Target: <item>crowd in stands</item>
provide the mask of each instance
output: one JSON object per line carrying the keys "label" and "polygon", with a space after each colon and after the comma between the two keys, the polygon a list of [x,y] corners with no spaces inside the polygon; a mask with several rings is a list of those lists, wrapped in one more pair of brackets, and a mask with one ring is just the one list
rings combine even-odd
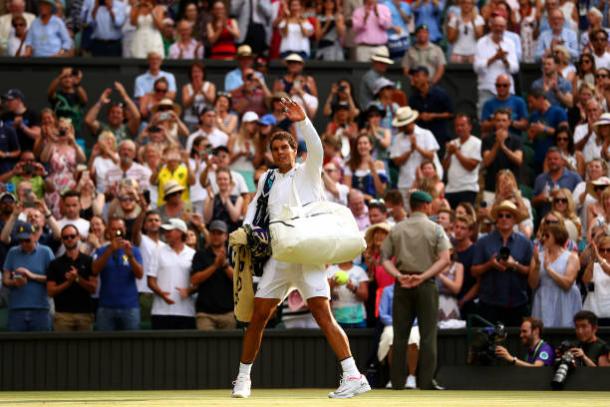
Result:
{"label": "crowd in stands", "polygon": [[[2,298],[9,310],[9,331],[57,330],[233,329],[232,269],[226,247],[229,234],[240,227],[262,177],[273,165],[268,140],[277,128],[292,133],[299,143],[298,162],[308,159],[305,144],[282,109],[281,99],[292,98],[312,120],[321,114],[329,119],[325,128],[318,128],[324,148],[323,182],[327,199],[349,207],[369,246],[359,259],[328,267],[334,315],[343,327],[391,326],[392,277],[384,271],[381,247],[392,226],[410,216],[409,195],[416,189],[432,195],[433,219],[443,227],[453,244],[452,264],[435,278],[440,292],[439,325],[459,328],[474,313],[489,321],[519,327],[525,317],[536,317],[547,327],[573,327],[575,314],[583,310],[595,312],[599,326],[610,326],[610,50],[607,1],[460,0],[456,4],[442,0],[200,1],[52,1],[10,0],[0,20],[0,47],[5,55],[20,57],[105,56],[147,58],[148,71],[134,78],[132,96],[121,82],[110,83],[99,96],[87,92],[86,69],[62,68],[45,93],[25,95],[20,89],[3,89],[0,122],[0,262],[3,266]],[[477,77],[477,118],[455,110],[451,96],[440,86],[447,62],[471,65]],[[371,66],[356,85],[342,78],[332,85],[327,100],[320,100],[316,78],[305,70],[309,59],[365,62]],[[279,309],[275,323],[286,328],[316,326],[299,292],[293,292]],[[513,79],[522,62],[539,62],[541,76],[520,96]],[[236,60],[236,65],[219,84],[206,80],[206,59]],[[177,83],[173,73],[162,69],[164,59],[191,59],[187,83]],[[400,64],[410,86],[405,90],[385,76],[389,65]],[[285,72],[273,79],[264,70],[267,60],[282,59]],[[47,99],[47,107],[38,112],[29,107],[29,101]],[[84,142],[84,134],[93,134],[93,145]]]}

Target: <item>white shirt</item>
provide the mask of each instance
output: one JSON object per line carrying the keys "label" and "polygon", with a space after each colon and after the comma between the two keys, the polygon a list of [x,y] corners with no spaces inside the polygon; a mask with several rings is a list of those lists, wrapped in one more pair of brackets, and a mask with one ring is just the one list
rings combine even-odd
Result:
{"label": "white shirt", "polygon": [[104,193],[106,189],[105,181],[106,175],[109,169],[115,166],[114,160],[100,156],[97,156],[93,161],[92,165],[95,170],[96,182],[96,190],[100,193]]}
{"label": "white shirt", "polygon": [[[296,132],[303,137],[306,143],[308,154],[305,164],[298,164],[291,170],[284,174],[275,170],[275,178],[269,194],[268,203],[268,209],[270,220],[277,219],[284,205],[294,201],[292,183],[295,182],[295,189],[300,199],[302,204],[321,200],[323,188],[321,176],[323,159],[323,149],[320,137],[309,119],[295,123]],[[256,211],[256,203],[263,190],[266,175],[262,175],[259,180],[257,191],[248,208],[244,224],[251,224]]]}
{"label": "white shirt", "polygon": [[186,143],[186,151],[190,152],[194,141],[197,137],[202,136],[206,138],[210,143],[212,148],[215,148],[219,146],[226,146],[229,140],[229,136],[218,128],[214,127],[211,132],[207,133],[200,129],[190,135],[189,136]]}
{"label": "white shirt", "polygon": [[176,303],[172,304],[168,304],[156,294],[154,298],[151,313],[153,315],[166,315],[194,317],[195,313],[194,299],[190,296],[185,299],[181,298],[176,288],[188,288],[190,285],[190,274],[195,250],[185,245],[180,253],[176,253],[170,246],[165,245],[155,252],[151,259],[152,261],[147,276],[157,277],[157,284],[161,290],[170,293],[170,298]]}
{"label": "white shirt", "polygon": [[592,53],[593,56],[595,61],[595,65],[596,69],[603,68],[610,69],[610,54],[607,50],[602,56],[599,56],[594,53]]}
{"label": "white shirt", "polygon": [[[358,305],[363,306],[363,301],[359,300],[354,293],[347,288],[347,284],[336,287],[334,291],[337,295],[337,298],[333,297],[332,308],[340,308],[357,306]],[[338,265],[332,265],[327,270],[327,278],[334,278],[335,274],[340,271],[346,271],[353,285],[358,286],[362,282],[368,282],[369,278],[366,272],[361,267],[354,265],[348,270],[342,270]]]}
{"label": "white shirt", "polygon": [[[510,93],[513,94],[515,93],[511,75],[519,71],[519,63],[514,44],[511,40],[504,36],[500,44],[496,44],[491,38],[490,34],[482,37],[477,43],[475,57],[473,67],[478,76],[478,90],[487,90],[496,95],[495,82],[497,77],[502,74],[508,74],[511,81],[511,86]],[[495,55],[499,47],[507,52],[507,60],[509,64],[508,70],[501,60],[497,60],[488,66],[487,63],[490,58]]]}
{"label": "white shirt", "polygon": [[[287,26],[287,35],[282,37],[280,47],[280,53],[288,51],[298,52],[302,51],[309,55],[310,53],[310,46],[309,39],[302,34],[301,28],[301,24],[295,23],[289,23]],[[313,27],[307,19],[302,25],[304,29],[310,32],[313,31]],[[280,30],[286,28],[286,21],[282,21],[279,25]]]}
{"label": "white shirt", "polygon": [[145,234],[142,234],[139,248],[140,250],[143,262],[143,270],[144,272],[142,278],[136,279],[136,283],[138,292],[143,293],[152,293],[147,283],[147,276],[150,271],[152,258],[158,250],[167,245],[162,241],[160,240],[156,242]]}
{"label": "white shirt", "polygon": [[465,24],[460,16],[452,16],[447,26],[458,30],[458,37],[452,48],[452,53],[457,55],[468,56],[475,54],[477,40],[475,34],[475,27],[484,26],[485,22],[481,16],[477,14],[476,19]]}
{"label": "white shirt", "polygon": [[[587,141],[585,145],[582,150],[585,161],[587,163],[596,158],[601,158],[601,149],[602,145],[597,143],[597,136],[594,131]],[[577,125],[574,131],[573,135],[574,143],[576,144],[585,138],[589,132],[589,128],[588,123],[582,123],[584,124]]]}
{"label": "white shirt", "polygon": [[[414,151],[406,162],[401,165],[398,180],[398,188],[411,188],[415,179],[416,171],[420,164],[424,161],[424,157],[417,151]],[[414,131],[417,144],[425,150],[437,152],[440,147],[431,131],[421,128],[416,125]],[[400,132],[396,136],[390,148],[390,157],[393,158],[397,157],[412,149],[411,144],[410,137]]]}
{"label": "white shirt", "polygon": [[74,219],[75,220],[70,220],[66,218],[63,218],[58,221],[58,225],[60,230],[67,225],[72,225],[77,228],[82,239],[86,239],[88,237],[89,233],[90,222],[82,218]]}
{"label": "white shirt", "polygon": [[[467,191],[479,192],[479,187],[478,180],[479,164],[471,171],[465,169],[455,154],[451,154],[450,163],[448,169],[448,181],[445,190],[448,193]],[[482,143],[480,139],[472,135],[461,145],[459,138],[452,140],[451,143],[457,145],[461,154],[467,158],[476,160],[480,163],[482,159],[481,152],[481,147]]]}
{"label": "white shirt", "polygon": [[348,186],[337,182],[336,185],[339,195],[338,197],[334,195],[329,191],[325,188],[325,196],[327,201],[338,203],[347,206],[349,190],[350,190]]}
{"label": "white shirt", "polygon": [[[231,192],[232,195],[242,195],[251,192],[255,191],[249,191],[248,186],[243,176],[239,173],[235,171],[231,170],[231,176],[234,183],[235,184]],[[219,192],[219,189],[216,180],[216,172],[211,170],[208,174],[208,179],[213,192],[215,194]]]}

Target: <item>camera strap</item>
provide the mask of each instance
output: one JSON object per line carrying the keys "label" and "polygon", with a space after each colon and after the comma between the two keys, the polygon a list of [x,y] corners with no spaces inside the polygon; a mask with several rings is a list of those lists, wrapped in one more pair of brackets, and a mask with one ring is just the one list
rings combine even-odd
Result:
{"label": "camera strap", "polygon": [[532,357],[534,362],[540,349],[544,342],[545,341],[541,339],[536,346],[532,354]]}

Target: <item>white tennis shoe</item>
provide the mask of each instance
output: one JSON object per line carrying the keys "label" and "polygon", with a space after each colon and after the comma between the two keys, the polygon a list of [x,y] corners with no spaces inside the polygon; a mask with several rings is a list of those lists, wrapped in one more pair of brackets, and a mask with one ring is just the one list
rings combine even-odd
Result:
{"label": "white tennis shoe", "polygon": [[416,381],[416,377],[412,375],[409,375],[406,380],[405,387],[407,389],[416,389],[417,387]]}
{"label": "white tennis shoe", "polygon": [[248,398],[251,393],[251,381],[249,376],[245,375],[238,375],[236,379],[233,383],[234,387],[233,388],[231,397],[235,398]]}
{"label": "white tennis shoe", "polygon": [[352,376],[342,377],[338,389],[333,392],[329,393],[329,398],[351,398],[360,394],[367,392],[371,390],[371,388],[364,374],[359,376]]}

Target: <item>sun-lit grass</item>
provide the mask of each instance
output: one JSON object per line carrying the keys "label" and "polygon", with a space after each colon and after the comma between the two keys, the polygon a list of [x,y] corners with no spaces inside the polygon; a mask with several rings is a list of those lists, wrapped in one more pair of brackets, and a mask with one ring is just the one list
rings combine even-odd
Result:
{"label": "sun-lit grass", "polygon": [[536,392],[514,391],[449,391],[437,392],[376,390],[349,400],[334,400],[326,398],[329,390],[319,389],[285,389],[279,390],[255,389],[250,399],[230,399],[230,390],[174,391],[97,391],[43,392],[0,392],[0,406],[138,406],[142,407],[165,406],[270,406],[287,406],[291,407],[324,405],[361,407],[418,406],[476,407],[480,406],[501,407],[533,406],[540,407],[571,406],[610,406],[610,392]]}

